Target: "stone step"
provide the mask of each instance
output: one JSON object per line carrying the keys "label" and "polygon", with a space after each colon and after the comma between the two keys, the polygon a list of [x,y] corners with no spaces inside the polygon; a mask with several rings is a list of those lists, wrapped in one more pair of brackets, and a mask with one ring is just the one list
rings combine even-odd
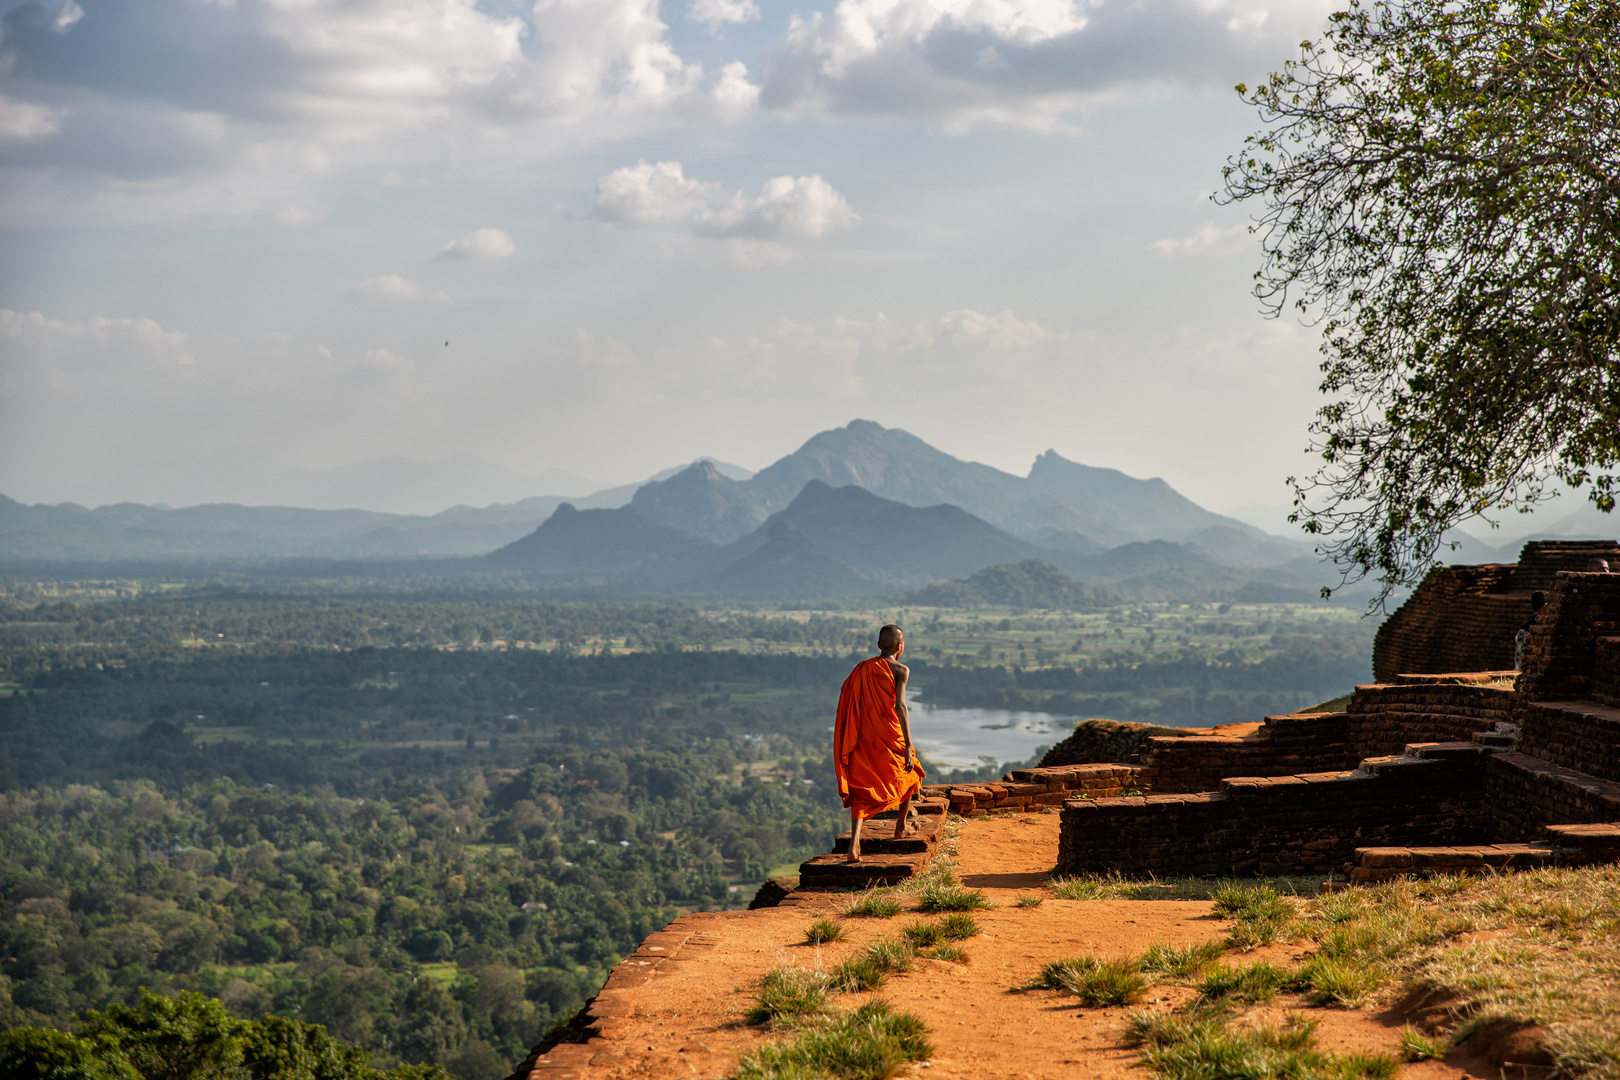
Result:
{"label": "stone step", "polygon": [[[915,834],[902,839],[896,839],[885,831],[874,835],[871,829],[863,830],[862,841],[862,855],[915,854],[930,854],[936,844],[927,837]],[[836,837],[833,852],[839,854],[847,853],[850,847],[852,833],[847,831]]]}
{"label": "stone step", "polygon": [[813,890],[865,888],[881,884],[894,884],[917,875],[925,869],[930,858],[928,854],[863,854],[862,860],[855,864],[846,863],[844,854],[824,854],[801,863],[799,891]]}
{"label": "stone step", "polygon": [[1516,748],[1518,741],[1516,736],[1505,733],[1493,731],[1475,732],[1472,736],[1473,742],[1482,747],[1493,750],[1511,750]]}
{"label": "stone step", "polygon": [[1620,855],[1620,821],[1606,823],[1566,824],[1549,825],[1543,828],[1550,842],[1559,847],[1585,853],[1607,852]]}
{"label": "stone step", "polygon": [[1565,851],[1550,844],[1491,844],[1481,845],[1419,847],[1380,847],[1356,849],[1354,861],[1345,866],[1350,884],[1368,884],[1391,880],[1417,872],[1428,871],[1456,873],[1494,869],[1521,869],[1562,864]]}
{"label": "stone step", "polygon": [[[897,840],[893,835],[893,818],[886,819],[880,818],[868,819],[862,830],[862,855],[931,853],[937,846],[943,817],[931,816],[917,818],[908,836]],[[835,838],[834,853],[846,853],[850,847],[853,831],[847,830]]]}
{"label": "stone step", "polygon": [[1484,753],[1484,747],[1474,742],[1430,742],[1405,744],[1405,756],[1428,760],[1443,760],[1477,758]]}

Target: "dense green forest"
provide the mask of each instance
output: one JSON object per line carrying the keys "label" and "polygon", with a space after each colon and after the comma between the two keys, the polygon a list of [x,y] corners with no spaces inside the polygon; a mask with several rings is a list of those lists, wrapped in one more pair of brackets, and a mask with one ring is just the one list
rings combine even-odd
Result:
{"label": "dense green forest", "polygon": [[320,1024],[380,1067],[437,1062],[463,1080],[499,1080],[539,1036],[589,998],[618,959],[679,911],[745,904],[758,880],[826,847],[842,821],[826,741],[840,681],[882,620],[906,624],[917,685],[929,701],[1202,724],[1249,718],[1331,696],[1366,678],[1371,626],[1320,606],[1124,606],[1097,613],[903,611],[744,611],[437,591],[273,591],[140,582],[4,582],[0,597],[0,1027],[73,1028],[85,1011],[139,1006],[142,991],[203,994],[243,1020],[281,1017]]}

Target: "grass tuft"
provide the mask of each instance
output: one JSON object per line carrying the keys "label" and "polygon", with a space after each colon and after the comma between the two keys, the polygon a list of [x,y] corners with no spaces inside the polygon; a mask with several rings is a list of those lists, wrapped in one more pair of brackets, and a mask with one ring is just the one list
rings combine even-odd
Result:
{"label": "grass tuft", "polygon": [[1351,1054],[1337,1057],[1316,1047],[1313,1023],[1291,1015],[1282,1026],[1230,1030],[1211,1019],[1162,1021],[1132,1016],[1125,1034],[1127,1040],[1146,1047],[1141,1061],[1160,1080],[1281,1080],[1287,1078],[1318,1080],[1384,1080],[1395,1075],[1399,1064],[1387,1055]]}
{"label": "grass tuft", "polygon": [[860,992],[875,989],[882,986],[886,980],[887,970],[883,964],[866,955],[848,958],[835,967],[829,977],[829,988],[841,992]]}
{"label": "grass tuft", "polygon": [[1200,1000],[1207,1003],[1233,1003],[1252,1004],[1271,1000],[1279,990],[1299,984],[1300,977],[1296,973],[1262,960],[1246,965],[1223,965],[1207,973],[1198,984]]}
{"label": "grass tuft", "polygon": [[1218,888],[1213,897],[1215,914],[1235,920],[1227,940],[1228,947],[1244,951],[1294,937],[1296,910],[1293,903],[1273,886],[1265,883],[1249,886],[1232,883]]}
{"label": "grass tuft", "polygon": [[1402,1055],[1407,1062],[1414,1062],[1430,1059],[1438,1060],[1443,1059],[1449,1048],[1446,1040],[1427,1035],[1408,1025],[1402,1028],[1400,1043]]}
{"label": "grass tuft", "polygon": [[926,957],[965,965],[969,962],[968,954],[959,945],[947,942],[936,945],[920,954]]}
{"label": "grass tuft", "polygon": [[1356,1008],[1366,1003],[1389,982],[1389,975],[1382,965],[1370,963],[1355,964],[1318,955],[1307,962],[1300,968],[1300,976],[1313,1002]]}
{"label": "grass tuft", "polygon": [[1040,906],[1044,900],[1043,896],[1026,894],[1018,896],[1015,902],[1017,907],[1024,908],[1032,908]]}
{"label": "grass tuft", "polygon": [[1054,961],[1044,965],[1039,975],[1017,989],[1045,988],[1071,994],[1087,1006],[1133,1005],[1143,997],[1150,984],[1132,959],[1103,961],[1089,955]]}
{"label": "grass tuft", "polygon": [[963,912],[988,909],[994,906],[981,890],[972,890],[953,884],[930,884],[918,891],[919,910],[926,912]]}
{"label": "grass tuft", "polygon": [[1140,969],[1146,973],[1178,979],[1192,978],[1200,974],[1223,955],[1224,949],[1219,942],[1207,942],[1194,945],[1176,946],[1163,943],[1153,943],[1147,948],[1138,962]]}
{"label": "grass tuft", "polygon": [[894,917],[904,910],[900,902],[890,895],[879,893],[867,892],[847,903],[839,913],[844,917],[863,917],[885,919]]}
{"label": "grass tuft", "polygon": [[937,921],[926,921],[913,923],[903,928],[902,933],[906,941],[919,950],[928,948],[941,943],[944,939],[940,925]]}
{"label": "grass tuft", "polygon": [[907,926],[901,931],[906,941],[918,950],[932,947],[945,942],[966,940],[983,932],[971,915],[964,912],[952,912],[935,921],[918,921]]}
{"label": "grass tuft", "polygon": [[795,1021],[820,1015],[828,1010],[829,979],[820,972],[798,967],[780,967],[772,970],[763,977],[753,1005],[747,1015],[748,1022],[755,1024],[765,1024],[780,1021]]}
{"label": "grass tuft", "polygon": [[1275,888],[1268,884],[1245,886],[1232,883],[1220,887],[1212,897],[1215,914],[1223,917],[1244,920],[1290,920],[1294,914],[1294,905]]}
{"label": "grass tuft", "polygon": [[766,1045],[740,1058],[735,1075],[739,1080],[819,1080],[830,1076],[844,1080],[888,1080],[902,1071],[909,1062],[925,1060],[933,1055],[926,1025],[915,1015],[894,1010],[887,1002],[872,999],[850,1013],[841,1014],[786,1041]]}
{"label": "grass tuft", "polygon": [[983,933],[982,929],[972,915],[965,912],[951,912],[941,917],[938,923],[942,937],[946,940],[953,941],[965,940]]}
{"label": "grass tuft", "polygon": [[847,936],[846,929],[833,919],[823,918],[815,921],[805,930],[805,938],[808,943],[816,945],[844,940]]}
{"label": "grass tuft", "polygon": [[896,972],[903,973],[911,970],[916,949],[910,941],[900,938],[888,938],[878,940],[869,946],[865,955],[874,962],[882,966],[885,972]]}

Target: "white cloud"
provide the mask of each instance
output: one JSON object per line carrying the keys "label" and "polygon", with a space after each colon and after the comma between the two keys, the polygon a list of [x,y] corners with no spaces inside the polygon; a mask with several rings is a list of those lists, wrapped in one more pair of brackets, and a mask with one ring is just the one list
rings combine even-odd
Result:
{"label": "white cloud", "polygon": [[1036,322],[1019,319],[1010,310],[994,315],[984,314],[971,309],[959,309],[942,315],[940,322],[943,337],[952,343],[1003,351],[1025,350],[1049,341],[1054,336]]}
{"label": "white cloud", "polygon": [[0,93],[0,141],[37,139],[58,132],[64,111],[16,100]]}
{"label": "white cloud", "polygon": [[688,10],[688,20],[705,25],[711,33],[717,32],[722,24],[738,24],[756,21],[761,17],[755,0],[693,0]]}
{"label": "white cloud", "polygon": [[1138,0],[1128,3],[1099,0],[839,0],[831,11],[793,17],[788,33],[767,62],[760,103],[791,114],[916,116],[941,121],[953,133],[995,123],[1044,130],[1070,130],[1078,113],[1131,85],[1158,82],[1222,89],[1272,65],[1302,37],[1313,33],[1332,6],[1323,0]]}
{"label": "white cloud", "polygon": [[487,227],[479,229],[445,245],[435,257],[440,261],[498,261],[511,256],[516,250],[516,244],[506,232],[500,229]]}
{"label": "white cloud", "polygon": [[686,219],[723,198],[723,188],[719,183],[701,181],[686,176],[680,162],[660,162],[652,164],[642,162],[615,170],[597,180],[594,207],[595,215],[609,221],[637,224],[652,224]]}
{"label": "white cloud", "polygon": [[[88,389],[119,393],[153,378],[193,370],[196,361],[188,337],[149,318],[97,317],[81,322],[57,320],[37,311],[18,311],[0,308],[0,354],[6,358],[0,365],[0,402],[39,401]],[[5,410],[0,408],[0,429],[6,426]]]}
{"label": "white cloud", "polygon": [[1167,256],[1211,254],[1229,254],[1243,250],[1249,246],[1249,227],[1245,224],[1221,226],[1206,222],[1193,232],[1183,237],[1161,239],[1150,243],[1149,248],[1157,253]]}
{"label": "white cloud", "polygon": [[[98,4],[76,17],[35,4],[13,6],[4,16],[5,61],[0,72],[0,138],[30,139],[31,154],[12,165],[30,178],[65,173],[93,179],[121,203],[197,205],[198,190],[219,189],[208,212],[266,212],[309,195],[298,186],[336,175],[440,174],[444,164],[477,152],[522,159],[566,145],[620,138],[657,126],[747,120],[759,95],[740,60],[705,67],[678,54],[655,0],[540,0],[518,14],[473,0],[255,0],[197,5],[188,0],[144,0],[139,4]],[[83,191],[56,197],[62,208],[84,212]]]}
{"label": "white cloud", "polygon": [[766,181],[758,197],[749,199],[738,192],[722,209],[699,215],[697,229],[705,235],[769,237],[818,237],[834,230],[853,226],[859,219],[845,198],[818,174],[805,177],[780,176]]}
{"label": "white cloud", "polygon": [[792,238],[817,238],[834,230],[853,226],[859,219],[844,196],[819,175],[767,179],[756,197],[738,191],[727,197],[721,184],[687,176],[679,161],[650,164],[644,161],[611,172],[597,181],[593,215],[609,221],[645,225],[688,221],[697,235],[726,241],[716,261],[707,251],[697,253],[701,260],[743,267],[760,267],[796,259],[798,253],[777,241]]}
{"label": "white cloud", "polygon": [[444,292],[429,289],[399,275],[385,275],[357,282],[350,291],[350,297],[361,300],[398,303],[416,303],[426,301],[446,302],[450,299]]}

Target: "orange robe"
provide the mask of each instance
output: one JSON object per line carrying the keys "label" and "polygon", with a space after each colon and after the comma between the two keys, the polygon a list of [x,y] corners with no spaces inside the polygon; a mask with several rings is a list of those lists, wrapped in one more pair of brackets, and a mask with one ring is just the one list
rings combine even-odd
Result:
{"label": "orange robe", "polygon": [[919,763],[914,765],[914,771],[906,771],[905,738],[896,709],[896,680],[889,662],[880,656],[859,663],[844,682],[841,692],[835,728],[835,766],[842,803],[863,820],[893,808],[918,793],[924,773]]}

